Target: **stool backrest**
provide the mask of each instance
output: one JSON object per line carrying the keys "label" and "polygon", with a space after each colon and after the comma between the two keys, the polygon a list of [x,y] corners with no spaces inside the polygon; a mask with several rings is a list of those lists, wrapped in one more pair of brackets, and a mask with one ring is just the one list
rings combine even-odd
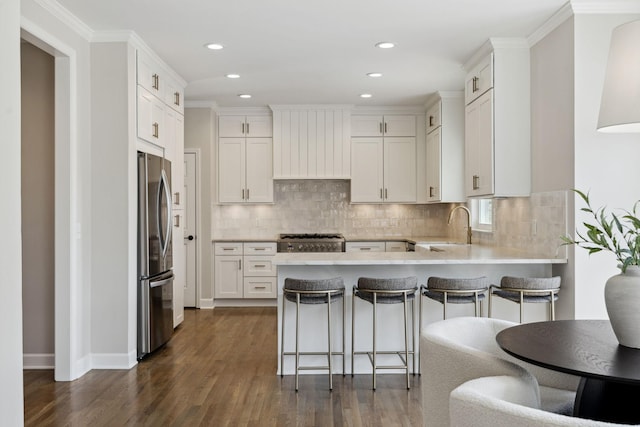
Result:
{"label": "stool backrest", "polygon": [[366,290],[409,290],[417,287],[417,277],[411,276],[412,277],[398,278],[372,278],[362,277],[358,279],[358,288]]}
{"label": "stool backrest", "polygon": [[559,289],[561,284],[561,277],[557,276],[548,278],[540,278],[520,277],[504,276],[501,280],[501,287],[506,288],[538,290],[549,289]]}
{"label": "stool backrest", "polygon": [[427,286],[429,289],[452,290],[469,290],[486,289],[489,284],[489,279],[483,276],[482,277],[472,278],[453,278],[429,277],[427,281]]}

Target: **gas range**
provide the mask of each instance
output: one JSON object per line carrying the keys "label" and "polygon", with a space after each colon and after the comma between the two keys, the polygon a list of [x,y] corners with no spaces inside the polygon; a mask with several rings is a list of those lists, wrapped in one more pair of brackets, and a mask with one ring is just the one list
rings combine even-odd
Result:
{"label": "gas range", "polygon": [[333,233],[329,234],[313,233],[315,234],[280,234],[277,244],[277,252],[344,252],[345,248],[345,238],[340,234]]}

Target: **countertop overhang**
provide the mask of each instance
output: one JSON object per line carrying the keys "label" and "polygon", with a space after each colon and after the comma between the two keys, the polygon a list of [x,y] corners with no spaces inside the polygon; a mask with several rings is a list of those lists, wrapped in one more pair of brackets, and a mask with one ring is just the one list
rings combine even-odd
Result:
{"label": "countertop overhang", "polygon": [[478,245],[452,244],[433,244],[429,245],[442,250],[434,251],[427,248],[416,247],[416,252],[343,252],[321,253],[277,253],[271,261],[276,265],[403,265],[454,264],[563,264],[567,262],[566,258],[555,258],[529,253],[519,250],[507,248]]}

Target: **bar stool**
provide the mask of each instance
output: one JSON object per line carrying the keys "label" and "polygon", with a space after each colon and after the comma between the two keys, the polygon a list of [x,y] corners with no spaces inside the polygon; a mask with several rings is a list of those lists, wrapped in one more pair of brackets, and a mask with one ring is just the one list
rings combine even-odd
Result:
{"label": "bar stool", "polygon": [[520,323],[522,323],[524,311],[524,303],[549,303],[549,317],[551,321],[555,320],[555,302],[558,298],[561,282],[561,277],[558,276],[545,278],[515,277],[505,276],[501,279],[500,287],[492,285],[489,292],[489,318],[492,314],[492,296],[494,295],[520,304]]}
{"label": "bar stool", "polygon": [[[295,355],[295,390],[298,391],[299,385],[299,370],[328,370],[329,378],[329,389],[332,390],[332,355],[342,355],[343,377],[345,373],[345,312],[346,305],[344,296],[345,290],[343,279],[339,277],[330,279],[306,280],[301,279],[285,278],[283,290],[282,313],[281,352],[281,378],[284,374],[284,356]],[[301,352],[299,348],[300,320],[300,304],[327,304],[327,320],[328,346],[326,352]],[[287,300],[296,304],[296,327],[295,352],[285,352],[285,304]],[[338,352],[332,351],[332,336],[331,303],[336,301],[342,298],[342,351]],[[317,366],[300,366],[300,355],[326,355],[328,360],[327,365]]]}
{"label": "bar stool", "polygon": [[422,316],[422,295],[439,302],[443,305],[443,319],[446,319],[447,303],[462,304],[474,303],[474,313],[475,317],[482,316],[482,303],[485,298],[485,294],[488,289],[489,283],[488,278],[483,276],[475,278],[453,278],[429,277],[426,285],[421,285],[420,313]]}
{"label": "bar stool", "polygon": [[[474,317],[483,317],[482,309],[482,305],[489,287],[489,281],[487,277],[482,276],[475,278],[453,278],[431,277],[427,278],[427,285],[422,285],[420,289],[420,297],[419,332],[421,337],[422,329],[423,296],[429,298],[442,304],[443,308],[443,319],[446,319],[447,313],[447,306],[449,303],[458,304],[474,304]],[[421,369],[419,364],[419,372],[421,375]]]}
{"label": "bar stool", "polygon": [[[351,374],[354,375],[354,356],[367,354],[373,368],[373,390],[376,390],[376,373],[378,369],[402,369],[406,372],[407,388],[410,388],[408,359],[410,354],[413,355],[413,369],[415,373],[415,294],[418,289],[416,277],[384,279],[372,278],[359,278],[357,285],[353,287],[352,314],[352,339]],[[404,350],[384,351],[378,351],[376,344],[377,314],[377,303],[386,304],[403,304],[404,314]],[[373,314],[373,320],[372,324],[373,334],[372,351],[355,351],[355,303],[356,297],[372,304]],[[390,354],[397,355],[402,360],[402,365],[377,365],[377,354]],[[412,344],[409,348],[407,305],[411,300]]]}

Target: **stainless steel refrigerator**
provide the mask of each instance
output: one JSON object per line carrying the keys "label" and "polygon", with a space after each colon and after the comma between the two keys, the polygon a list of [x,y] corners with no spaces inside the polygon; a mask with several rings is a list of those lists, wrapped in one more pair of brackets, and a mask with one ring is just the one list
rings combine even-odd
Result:
{"label": "stainless steel refrigerator", "polygon": [[137,359],[141,359],[167,342],[173,333],[173,277],[172,266],[171,181],[171,164],[167,159],[138,151],[138,301],[138,326]]}

